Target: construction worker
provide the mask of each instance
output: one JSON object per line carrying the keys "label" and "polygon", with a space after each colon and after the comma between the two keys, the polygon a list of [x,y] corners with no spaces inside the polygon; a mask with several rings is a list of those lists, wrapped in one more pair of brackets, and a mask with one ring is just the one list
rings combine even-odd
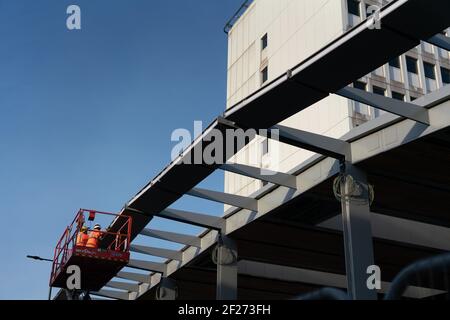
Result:
{"label": "construction worker", "polygon": [[81,230],[80,231],[77,236],[76,245],[77,246],[86,246],[87,242],[89,238],[88,232],[88,228],[86,226],[82,226]]}
{"label": "construction worker", "polygon": [[89,234],[89,239],[87,240],[86,247],[91,248],[97,248],[99,247],[99,243],[101,239],[102,236],[101,227],[98,223],[94,227],[93,232],[92,230]]}

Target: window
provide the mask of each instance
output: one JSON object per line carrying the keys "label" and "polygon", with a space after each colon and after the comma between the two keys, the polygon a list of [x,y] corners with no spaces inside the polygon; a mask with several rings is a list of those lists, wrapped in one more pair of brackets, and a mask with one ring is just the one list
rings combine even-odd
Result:
{"label": "window", "polygon": [[443,67],[441,67],[442,80],[445,86],[445,84],[450,84],[450,70]]}
{"label": "window", "polygon": [[418,74],[418,68],[417,59],[412,58],[413,57],[406,57],[407,68],[408,72],[415,74]]}
{"label": "window", "polygon": [[394,91],[392,91],[392,98],[397,100],[404,101],[405,99],[405,95],[402,94]]}
{"label": "window", "polygon": [[349,13],[359,17],[361,16],[360,7],[360,2],[355,0],[349,0],[347,1],[348,5],[348,11]]}
{"label": "window", "polygon": [[263,50],[267,48],[268,44],[268,37],[266,33],[261,39],[261,47],[262,49],[260,50]]}
{"label": "window", "polygon": [[367,91],[367,84],[361,81],[357,81],[353,84],[354,88],[362,90]]}
{"label": "window", "polygon": [[387,91],[383,88],[377,86],[373,86],[373,93],[376,93],[374,94],[385,96],[386,92]]}
{"label": "window", "polygon": [[400,68],[400,58],[398,57],[394,59],[393,58],[390,62],[389,60],[389,66],[397,68]]}
{"label": "window", "polygon": [[436,80],[435,66],[432,64],[424,62],[424,66],[425,76],[426,77],[430,79]]}
{"label": "window", "polygon": [[261,84],[264,84],[268,79],[268,67],[265,67],[261,72]]}

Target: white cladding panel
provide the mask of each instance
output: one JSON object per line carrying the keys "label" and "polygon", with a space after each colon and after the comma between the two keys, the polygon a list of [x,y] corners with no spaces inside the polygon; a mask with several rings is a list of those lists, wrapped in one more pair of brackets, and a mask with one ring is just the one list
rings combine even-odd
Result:
{"label": "white cladding panel", "polygon": [[[358,0],[359,16],[349,14],[348,2],[356,3],[352,0],[255,0],[229,31],[227,109],[257,90],[263,85],[262,81],[267,69],[267,81],[271,81],[297,65],[366,17],[365,8],[376,3],[380,4],[380,0]],[[361,79],[368,91],[383,90],[388,97],[395,95],[406,101],[411,101],[428,92],[438,89],[447,84],[442,80],[441,68],[450,69],[450,53],[426,43],[423,43],[401,57],[396,66],[384,65]],[[384,112],[368,107],[361,106],[345,99],[332,95],[286,120],[282,124],[288,126],[337,138],[341,137],[353,128],[382,114]],[[230,161],[286,172],[310,157],[312,153],[307,151],[270,141],[268,154],[262,156],[262,144],[263,138],[259,138],[241,151]],[[231,173],[225,173],[225,192],[249,195],[262,187],[262,182]],[[417,62],[417,74],[408,72],[407,56]],[[433,65],[436,80],[426,77],[424,65]],[[263,49],[263,36],[267,34],[267,48]],[[282,109],[283,101],[273,107]],[[364,47],[360,54],[364,55]]]}

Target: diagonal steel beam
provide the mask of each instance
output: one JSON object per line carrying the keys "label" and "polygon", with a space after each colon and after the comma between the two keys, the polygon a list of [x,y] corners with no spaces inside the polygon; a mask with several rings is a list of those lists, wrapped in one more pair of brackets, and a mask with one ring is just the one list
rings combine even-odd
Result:
{"label": "diagonal steel beam", "polygon": [[221,230],[225,224],[225,220],[219,217],[202,214],[186,211],[169,208],[164,210],[159,213],[146,213],[139,210],[128,207],[127,206],[127,210],[143,215],[147,216],[151,216],[151,215],[166,219],[177,221],[183,223],[191,224],[197,226],[217,230]]}
{"label": "diagonal steel beam", "polygon": [[140,234],[143,235],[159,239],[177,243],[188,245],[200,248],[201,246],[201,239],[197,237],[189,235],[175,233],[173,232],[164,231],[152,229],[143,229]]}
{"label": "diagonal steel beam", "polygon": [[122,300],[129,300],[129,293],[127,292],[114,291],[112,290],[102,289],[96,292],[91,292],[92,295],[95,295],[104,297],[117,299]]}
{"label": "diagonal steel beam", "polygon": [[[263,181],[286,187],[293,189],[297,189],[296,177],[292,175],[280,172],[271,171],[271,170],[263,169],[247,165],[234,163],[236,164],[225,164],[221,166],[221,169],[230,172],[238,174]],[[265,171],[263,175],[263,170]]]}
{"label": "diagonal steel beam", "polygon": [[208,200],[230,205],[236,207],[246,209],[257,212],[258,210],[258,201],[252,198],[231,194],[215,191],[198,188],[194,188],[189,191],[186,194],[196,197]]}
{"label": "diagonal steel beam", "polygon": [[159,248],[155,247],[151,247],[139,245],[131,244],[130,247],[130,251],[138,253],[145,254],[158,257],[166,258],[179,261],[182,261],[182,252],[173,250]]}
{"label": "diagonal steel beam", "polygon": [[139,292],[139,285],[137,284],[123,282],[115,281],[110,281],[106,284],[106,288],[107,287],[124,290],[131,292]]}
{"label": "diagonal steel beam", "polygon": [[431,44],[432,44],[448,51],[450,51],[450,37],[448,37],[442,34],[438,34],[427,40],[425,40]]}
{"label": "diagonal steel beam", "polygon": [[377,108],[399,116],[403,117],[428,125],[430,124],[428,110],[415,104],[405,102],[359,89],[350,87],[346,87],[336,92],[337,95]]}
{"label": "diagonal steel beam", "polygon": [[150,275],[146,275],[137,273],[120,271],[116,276],[118,278],[134,281],[136,281],[142,283],[150,283],[151,279],[150,280]]}
{"label": "diagonal steel beam", "polygon": [[281,142],[291,145],[314,152],[337,159],[351,159],[351,151],[350,144],[344,141],[313,133],[292,128],[280,125],[276,125],[270,129],[273,130],[277,130],[277,134]]}
{"label": "diagonal steel beam", "polygon": [[167,266],[167,264],[148,261],[138,260],[134,259],[130,259],[129,263],[128,263],[127,267],[143,270],[151,271],[160,273],[164,274],[166,272]]}

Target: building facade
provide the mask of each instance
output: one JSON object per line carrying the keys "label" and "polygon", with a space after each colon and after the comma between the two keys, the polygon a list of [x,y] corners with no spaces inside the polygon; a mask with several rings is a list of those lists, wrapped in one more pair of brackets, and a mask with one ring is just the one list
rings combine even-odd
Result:
{"label": "building facade", "polygon": [[[257,90],[295,66],[338,37],[364,20],[373,9],[373,5],[382,6],[390,1],[371,0],[254,0],[229,31],[228,38],[228,63],[227,108],[231,107]],[[353,85],[358,88],[408,102],[450,83],[450,52],[422,42],[419,46],[358,80]],[[380,116],[383,112],[362,104],[334,95],[330,96],[284,121],[283,125],[339,139],[353,128]],[[278,171],[287,172],[312,156],[311,152],[290,146],[259,136],[229,161],[239,163],[248,164]],[[225,175],[225,192],[246,196],[250,195],[264,186],[264,182],[228,172]],[[361,57],[364,58],[364,51],[371,48],[361,48]],[[283,104],[281,100],[274,108],[282,108]],[[448,34],[449,30],[442,32]]]}

